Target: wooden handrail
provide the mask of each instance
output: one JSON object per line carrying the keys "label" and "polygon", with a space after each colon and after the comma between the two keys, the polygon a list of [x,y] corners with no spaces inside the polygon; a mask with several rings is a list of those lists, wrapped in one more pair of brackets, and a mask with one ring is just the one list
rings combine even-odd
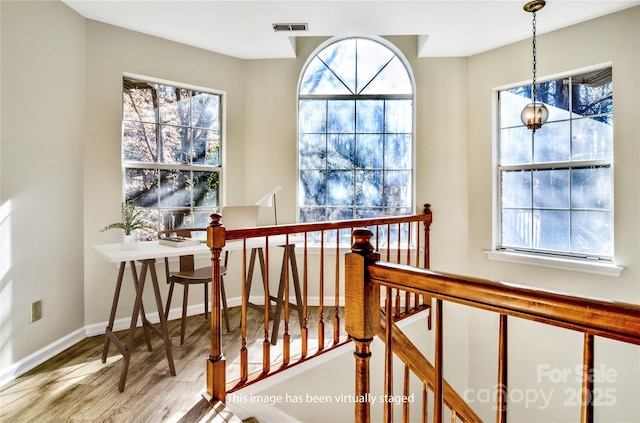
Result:
{"label": "wooden handrail", "polygon": [[[426,223],[428,225],[432,223],[432,214],[430,204],[425,204],[423,214],[403,216],[395,216],[367,219],[348,220],[295,224],[286,224],[274,226],[261,226],[252,228],[234,229],[226,230],[225,240],[233,240],[249,238],[257,238],[266,236],[289,235],[296,234],[335,230],[340,229],[351,229],[356,227],[380,226],[401,223],[409,223],[419,221]],[[224,226],[224,218],[222,217],[220,223]]]}
{"label": "wooden handrail", "polygon": [[[513,316],[584,333],[583,389],[581,403],[581,417],[583,423],[593,422],[593,381],[591,375],[594,368],[594,335],[633,344],[640,345],[640,305],[595,298],[498,281],[437,272],[400,264],[382,262],[369,241],[372,232],[365,230],[357,230],[353,232],[354,246],[345,259],[346,275],[347,331],[356,338],[356,396],[366,398],[369,394],[369,367],[358,358],[358,351],[370,343],[371,327],[377,325],[377,335],[386,342],[385,353],[394,352],[422,381],[425,387],[430,386],[434,393],[433,415],[435,422],[442,422],[442,404],[451,408],[452,419],[459,418],[464,421],[477,421],[477,417],[448,385],[442,376],[443,334],[442,302],[448,301],[500,314],[500,330],[498,350],[498,371],[497,422],[507,422],[507,316]],[[387,303],[392,289],[413,293],[436,299],[435,362],[432,367],[418,350],[404,337],[396,326],[380,318],[379,301],[380,291],[387,291]],[[356,423],[369,423],[370,404],[355,404],[355,419]],[[389,366],[385,371],[385,379],[393,372]],[[387,318],[391,311],[388,305],[385,311]],[[385,417],[393,413],[385,408]],[[385,355],[385,363],[391,361]]]}
{"label": "wooden handrail", "polygon": [[632,304],[542,289],[529,286],[437,272],[391,263],[377,262],[367,268],[370,281],[385,286],[430,295],[437,298],[503,314],[522,318],[634,344],[640,345],[640,306]]}
{"label": "wooden handrail", "polygon": [[[324,325],[330,320],[325,318],[324,289],[324,252],[333,248],[325,243],[325,234],[336,230],[335,254],[338,259],[341,248],[349,249],[352,245],[340,245],[340,230],[350,230],[360,227],[376,227],[388,232],[397,225],[399,238],[388,240],[385,246],[389,257],[391,249],[398,250],[397,259],[420,266],[429,266],[429,229],[432,219],[430,205],[425,203],[423,213],[414,215],[353,220],[267,226],[227,230],[224,226],[224,216],[213,214],[211,223],[207,230],[207,244],[211,251],[213,281],[211,319],[211,345],[207,366],[207,394],[211,399],[225,401],[227,392],[234,391],[350,341],[346,332],[340,332],[342,324],[338,306],[342,296],[342,277],[339,264],[340,260],[336,259],[334,291],[334,304],[329,305],[331,312],[327,314],[333,325],[333,344],[325,348]],[[272,318],[272,313],[269,308],[262,306],[264,322],[263,366],[261,371],[250,374],[247,367],[248,348],[246,331],[248,306],[257,306],[248,302],[249,294],[246,289],[250,282],[253,270],[247,271],[247,240],[264,239],[264,252],[260,251],[260,259],[265,268],[262,273],[265,305],[271,301],[274,293],[269,293],[269,239],[278,236],[285,240],[284,257],[281,276],[282,293],[285,299],[289,299],[289,279],[293,277],[292,272],[286,263],[293,251],[289,249],[289,238],[292,234],[304,239],[302,287],[295,286],[303,291],[301,303],[296,305],[300,312],[302,343],[300,357],[291,357],[290,344],[293,340],[289,333],[289,302],[284,300],[283,311],[284,333],[281,338],[284,358],[277,366],[270,366],[270,343],[275,344],[275,335],[269,336],[270,319],[277,320],[280,316]],[[242,252],[242,298],[240,368],[240,375],[237,381],[226,382],[227,377],[224,353],[221,349],[220,315],[220,256],[228,241],[244,240]],[[307,326],[307,292],[310,281],[307,274],[307,234],[320,233],[320,242],[317,246],[320,253],[320,278],[318,282],[319,314],[317,337],[318,347],[311,351],[307,345],[309,330]],[[404,311],[400,311],[401,298],[399,290],[396,294],[396,316],[406,316],[429,308],[430,300],[417,295],[412,297],[402,292],[405,304]],[[400,239],[400,225],[406,225],[409,234],[408,239]],[[400,252],[406,250],[406,256],[401,257]],[[256,248],[250,247],[253,257]],[[415,257],[410,256],[415,250]],[[423,232],[417,230],[422,226]]]}

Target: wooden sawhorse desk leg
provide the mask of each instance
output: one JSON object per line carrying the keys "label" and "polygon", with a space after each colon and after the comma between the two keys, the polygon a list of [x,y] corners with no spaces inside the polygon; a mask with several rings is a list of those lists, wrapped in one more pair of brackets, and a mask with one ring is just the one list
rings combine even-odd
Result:
{"label": "wooden sawhorse desk leg", "polygon": [[[281,245],[281,247],[288,249],[284,251],[279,284],[277,296],[270,295],[269,314],[269,318],[273,320],[271,343],[276,346],[280,322],[285,301],[284,297],[286,282],[286,266],[290,264],[290,280],[292,279],[297,304],[289,303],[289,307],[298,311],[299,321],[301,325],[304,319],[299,276],[295,251],[295,244]],[[249,302],[249,298],[255,265],[256,255],[258,256],[263,282],[266,280],[266,271],[264,254],[262,246],[251,250],[248,272],[246,281],[247,285],[247,306],[264,314],[264,307]],[[271,302],[275,302],[275,310],[271,311]]]}
{"label": "wooden sawhorse desk leg", "polygon": [[[122,262],[120,266],[108,325],[105,331],[105,339],[102,356],[102,362],[106,363],[110,341],[114,344],[124,358],[118,388],[120,392],[124,391],[137,325],[138,315],[141,319],[148,352],[152,350],[149,334],[149,328],[154,331],[163,339],[171,375],[176,375],[173,359],[171,342],[168,334],[167,327],[155,266],[155,259],[141,260],[142,264],[140,278],[138,278],[135,262],[130,262],[131,271],[136,294],[128,336],[127,344],[123,345],[113,332],[113,329],[126,263]],[[146,275],[150,268],[151,277],[160,321],[161,329],[157,329],[146,317],[142,300]]]}
{"label": "wooden sawhorse desk leg", "polygon": [[275,302],[276,306],[272,331],[272,344],[276,344],[279,328],[279,324],[281,319],[285,301],[290,301],[284,298],[286,282],[286,267],[288,264],[286,259],[288,255],[291,268],[290,277],[293,281],[293,285],[296,299],[296,304],[289,303],[289,307],[298,311],[298,316],[301,326],[304,319],[302,305],[302,297],[300,287],[299,277],[295,252],[295,245],[291,244],[282,247],[287,249],[284,254],[277,297],[271,297],[271,300]]}

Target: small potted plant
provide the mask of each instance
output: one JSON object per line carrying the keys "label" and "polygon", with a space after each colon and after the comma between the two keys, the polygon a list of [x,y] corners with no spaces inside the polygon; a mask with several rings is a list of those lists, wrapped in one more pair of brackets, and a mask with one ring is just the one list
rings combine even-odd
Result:
{"label": "small potted plant", "polygon": [[113,223],[106,226],[100,231],[103,232],[112,229],[121,229],[123,232],[123,249],[133,249],[136,247],[134,231],[140,230],[145,231],[150,231],[156,229],[143,217],[142,210],[137,207],[134,201],[126,202],[121,203],[122,221]]}

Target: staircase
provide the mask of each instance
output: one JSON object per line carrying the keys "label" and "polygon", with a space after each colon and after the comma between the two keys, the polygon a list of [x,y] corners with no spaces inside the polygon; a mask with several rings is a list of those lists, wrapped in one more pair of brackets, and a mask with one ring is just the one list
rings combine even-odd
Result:
{"label": "staircase", "polygon": [[[365,423],[376,421],[393,422],[395,413],[408,422],[410,414],[439,423],[450,417],[450,421],[475,422],[482,420],[444,378],[443,303],[451,303],[495,316],[497,374],[490,380],[495,392],[492,413],[499,423],[506,422],[509,399],[508,376],[508,322],[529,322],[577,332],[583,340],[582,381],[576,407],[583,423],[594,422],[594,394],[599,388],[594,386],[594,339],[598,337],[640,346],[640,306],[538,289],[533,287],[429,271],[429,232],[431,213],[427,206],[423,215],[341,222],[329,222],[234,230],[226,231],[217,215],[208,230],[208,245],[211,249],[213,271],[211,345],[207,366],[207,394],[233,406],[230,396],[264,392],[273,377],[292,378],[293,367],[305,368],[300,393],[312,396],[295,401],[296,391],[289,383],[267,389],[283,398],[291,395],[293,404],[311,410],[316,401],[323,407],[313,417],[326,416],[329,409],[332,420]],[[220,257],[228,241],[244,242],[241,258],[242,287],[247,287],[248,240],[263,237],[266,268],[263,274],[262,338],[247,337],[249,291],[242,291],[241,352],[226,355],[238,358],[239,379],[227,383],[228,364],[221,348]],[[270,339],[273,306],[269,289],[269,246],[275,237],[283,237],[270,251],[278,269],[277,251],[284,252],[278,300],[283,306],[282,336]],[[426,314],[422,332],[432,340],[433,364],[425,358],[426,350],[409,342],[396,321]],[[298,271],[285,265],[290,252],[299,256],[302,263],[301,294],[292,308],[291,274]],[[348,398],[365,398],[351,401],[349,415],[337,416],[328,395],[337,384]],[[333,358],[329,370],[315,364],[344,347],[349,353],[349,363],[346,367]],[[301,338],[292,336],[289,318],[290,308],[301,312]],[[291,421],[273,418],[244,403],[244,410],[266,422]],[[317,315],[311,320],[308,291],[318,292]],[[310,258],[307,247],[313,239],[316,252]],[[344,251],[344,240],[351,240],[351,253]],[[335,259],[335,263],[324,261],[325,251]],[[328,381],[333,387],[317,386],[319,381]],[[253,373],[249,371],[250,362],[260,367]],[[415,401],[394,401],[411,396]],[[298,249],[287,248],[295,242]],[[319,258],[319,264],[310,262]]]}

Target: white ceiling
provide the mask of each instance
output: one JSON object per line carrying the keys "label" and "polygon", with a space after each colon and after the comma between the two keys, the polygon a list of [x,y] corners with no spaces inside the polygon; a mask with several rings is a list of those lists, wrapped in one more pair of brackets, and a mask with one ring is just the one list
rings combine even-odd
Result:
{"label": "white ceiling", "polygon": [[[295,37],[313,36],[376,35],[419,35],[418,55],[422,57],[443,57],[468,56],[531,37],[533,16],[522,9],[526,1],[512,0],[488,1],[484,0],[410,1],[325,0],[279,1],[159,0],[124,1],[120,0],[62,0],[69,6],[87,18],[231,56],[247,59],[295,57]],[[640,4],[640,1],[548,0],[545,8],[537,13],[537,33],[541,34]],[[273,23],[308,23],[309,31],[300,33],[273,32]]]}

